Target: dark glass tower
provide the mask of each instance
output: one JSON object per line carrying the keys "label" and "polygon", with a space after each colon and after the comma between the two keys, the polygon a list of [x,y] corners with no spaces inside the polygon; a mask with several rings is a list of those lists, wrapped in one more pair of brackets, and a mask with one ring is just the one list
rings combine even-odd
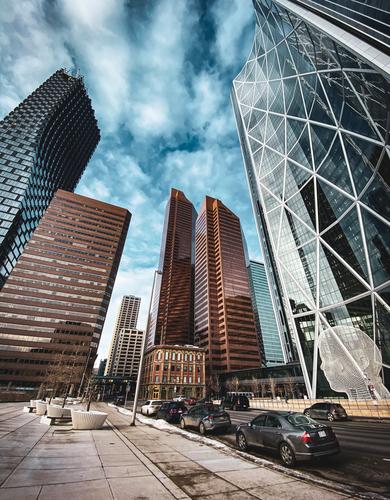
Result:
{"label": "dark glass tower", "polygon": [[389,3],[384,1],[255,0],[256,32],[252,50],[244,67],[234,81],[232,97],[251,195],[266,263],[279,286],[279,295],[283,298],[290,329],[296,344],[309,396],[345,393],[353,399],[389,398],[390,376],[390,154],[389,146],[390,108]]}
{"label": "dark glass tower", "polygon": [[206,196],[196,222],[195,247],[195,344],[206,349],[206,371],[210,375],[261,367],[261,357],[252,305],[250,288],[244,252],[243,235],[239,218],[219,200]]}
{"label": "dark glass tower", "polygon": [[176,189],[171,189],[171,193],[166,210],[160,256],[159,273],[156,282],[156,287],[151,318],[147,334],[147,349],[154,345],[170,344],[193,344],[193,309],[194,279],[194,237],[196,214],[193,204],[185,197],[184,193]]}
{"label": "dark glass tower", "polygon": [[0,122],[0,289],[10,273],[51,200],[56,189],[61,188],[68,191],[74,190],[100,138],[100,134],[91,104],[81,77],[68,74],[65,70],[61,69],[55,73]]}

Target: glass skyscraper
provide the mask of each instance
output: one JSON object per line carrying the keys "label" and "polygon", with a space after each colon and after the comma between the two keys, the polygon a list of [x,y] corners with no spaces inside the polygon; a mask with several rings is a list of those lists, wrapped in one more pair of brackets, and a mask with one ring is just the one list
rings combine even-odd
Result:
{"label": "glass skyscraper", "polygon": [[81,77],[71,75],[62,69],[57,71],[0,122],[0,288],[10,273],[47,207],[56,189],[61,188],[70,191],[74,190],[100,138],[100,134],[91,104]]}
{"label": "glass skyscraper", "polygon": [[192,202],[188,200],[182,191],[172,188],[166,209],[160,254],[159,271],[157,276],[155,290],[152,290],[153,298],[153,304],[147,334],[147,350],[155,345],[169,344],[192,344],[194,324],[193,316],[194,304],[194,240],[196,212]]}
{"label": "glass skyscraper", "polygon": [[[389,24],[390,6],[383,2],[344,1],[335,3],[306,0],[255,0],[256,28],[252,50],[242,70],[233,82],[232,99],[246,168],[247,178],[265,260],[279,289],[299,356],[308,393],[312,397],[333,391],[364,399],[389,397],[390,369],[390,174],[389,150],[390,90]],[[377,19],[381,22],[383,37],[380,30],[371,30]],[[323,12],[326,6],[334,8],[336,12]]]}
{"label": "glass skyscraper", "polygon": [[262,362],[269,366],[280,365],[286,363],[287,357],[282,346],[283,341],[281,339],[278,324],[276,320],[274,309],[267,279],[265,267],[263,263],[251,260],[248,267],[249,277],[249,281],[251,288],[256,328],[263,354]]}
{"label": "glass skyscraper", "polygon": [[195,288],[194,327],[195,344],[206,350],[206,371],[208,375],[217,375],[228,372],[260,367],[262,362],[256,329],[245,257],[243,235],[239,218],[219,200],[206,196],[201,208],[196,222],[195,237]]}

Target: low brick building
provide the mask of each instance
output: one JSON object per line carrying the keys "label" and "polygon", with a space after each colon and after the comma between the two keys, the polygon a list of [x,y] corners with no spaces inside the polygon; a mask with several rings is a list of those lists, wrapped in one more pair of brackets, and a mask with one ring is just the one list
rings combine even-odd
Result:
{"label": "low brick building", "polygon": [[205,349],[189,345],[182,346],[174,345],[156,345],[149,349],[145,356],[142,385],[141,393],[144,399],[171,399],[176,396],[181,395],[198,399],[205,397]]}

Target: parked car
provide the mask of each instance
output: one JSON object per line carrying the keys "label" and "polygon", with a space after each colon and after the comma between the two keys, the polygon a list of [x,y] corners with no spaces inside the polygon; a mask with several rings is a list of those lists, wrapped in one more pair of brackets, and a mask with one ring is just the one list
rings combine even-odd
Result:
{"label": "parked car", "polygon": [[187,398],[183,395],[180,395],[175,397],[174,396],[173,401],[183,401]]}
{"label": "parked car", "polygon": [[184,403],[189,406],[193,406],[197,404],[197,400],[196,399],[192,397],[189,397],[184,399]]}
{"label": "parked car", "polygon": [[254,446],[277,451],[283,463],[291,468],[298,460],[309,460],[313,458],[333,455],[339,453],[339,443],[331,427],[317,422],[309,417],[297,412],[289,412],[275,411],[261,414],[248,423],[238,426],[236,433],[236,440],[238,448],[243,451],[247,450],[249,446]]}
{"label": "parked car", "polygon": [[198,429],[200,433],[204,435],[208,431],[212,431],[218,429],[228,429],[231,424],[230,415],[219,406],[211,404],[201,404],[193,407],[186,413],[182,414],[180,422],[180,427],[183,429],[190,427]]}
{"label": "parked car", "polygon": [[125,401],[125,396],[118,396],[114,399],[113,403],[116,405],[123,405]]}
{"label": "parked car", "polygon": [[163,403],[157,413],[156,417],[159,419],[163,419],[171,423],[176,423],[180,422],[181,415],[188,410],[187,409],[183,401],[168,401]]}
{"label": "parked car", "polygon": [[225,409],[238,410],[249,410],[250,405],[248,397],[243,395],[228,395],[223,398],[221,402],[221,406]]}
{"label": "parked car", "polygon": [[144,403],[141,407],[141,414],[148,416],[151,416],[156,415],[163,403],[163,401],[159,400],[149,400]]}
{"label": "parked car", "polygon": [[326,419],[330,421],[338,420],[343,419],[348,419],[347,413],[341,404],[328,402],[322,403],[316,403],[309,407],[304,410],[304,414],[312,418],[317,419]]}

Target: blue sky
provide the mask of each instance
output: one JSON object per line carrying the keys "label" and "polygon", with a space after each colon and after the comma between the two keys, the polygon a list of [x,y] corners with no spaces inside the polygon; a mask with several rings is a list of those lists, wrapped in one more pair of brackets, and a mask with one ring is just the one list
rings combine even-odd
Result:
{"label": "blue sky", "polygon": [[127,293],[143,297],[138,328],[145,326],[153,273],[158,261],[165,205],[171,187],[181,188],[198,209],[206,194],[219,198],[241,218],[251,257],[259,259],[260,253],[230,100],[231,81],[241,68],[250,50],[254,31],[254,14],[251,0],[130,0],[126,2],[121,0],[3,0],[0,15],[0,117],[5,115],[52,73],[60,67],[79,68],[84,77],[101,130],[102,139],[76,191],[81,194],[126,207],[133,215],[99,350],[99,357],[106,354],[121,296]]}

